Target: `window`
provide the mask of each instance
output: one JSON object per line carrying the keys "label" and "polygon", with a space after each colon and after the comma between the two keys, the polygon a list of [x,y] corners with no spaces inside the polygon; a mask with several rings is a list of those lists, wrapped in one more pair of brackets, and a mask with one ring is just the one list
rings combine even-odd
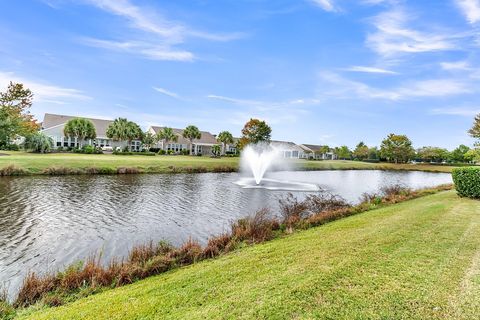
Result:
{"label": "window", "polygon": [[293,150],[292,155],[294,158],[298,158],[299,154],[299,152],[298,151],[294,151]]}

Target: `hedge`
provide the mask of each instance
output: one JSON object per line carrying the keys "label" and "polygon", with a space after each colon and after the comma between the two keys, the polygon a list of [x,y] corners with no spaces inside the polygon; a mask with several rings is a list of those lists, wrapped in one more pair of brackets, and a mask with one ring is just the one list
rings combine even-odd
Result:
{"label": "hedge", "polygon": [[461,168],[456,168],[452,171],[452,175],[456,190],[459,195],[464,197],[475,198],[480,198],[480,167],[465,167]]}

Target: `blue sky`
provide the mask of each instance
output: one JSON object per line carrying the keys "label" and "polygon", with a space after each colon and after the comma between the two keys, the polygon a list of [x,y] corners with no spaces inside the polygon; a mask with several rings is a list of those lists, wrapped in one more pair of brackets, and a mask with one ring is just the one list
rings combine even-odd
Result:
{"label": "blue sky", "polygon": [[476,113],[480,112],[480,0],[424,0],[420,1],[382,0],[181,0],[175,1],[119,0],[32,0],[16,1],[0,0],[0,87],[5,88],[9,80],[23,82],[35,92],[34,114],[41,120],[45,112],[106,118],[121,116],[136,121],[145,128],[151,124],[181,127],[191,124],[215,133],[226,129],[238,136],[243,125],[251,116],[266,120],[273,127],[273,138],[304,143],[354,146],[360,140],[375,146],[389,133],[407,134],[417,147],[432,145],[452,148],[461,143],[470,145],[474,142],[466,133]]}

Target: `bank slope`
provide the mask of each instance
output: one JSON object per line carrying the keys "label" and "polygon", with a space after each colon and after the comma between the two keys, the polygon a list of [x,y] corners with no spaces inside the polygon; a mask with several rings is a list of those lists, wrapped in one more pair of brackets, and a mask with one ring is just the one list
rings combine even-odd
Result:
{"label": "bank slope", "polygon": [[207,261],[144,280],[134,284],[92,296],[63,307],[42,310],[30,315],[30,319],[291,319],[321,318],[348,319],[358,318],[379,319],[407,318],[412,319],[436,318],[441,319],[475,319],[480,313],[480,202],[458,198],[452,190],[358,215],[257,246],[246,248],[215,260]]}

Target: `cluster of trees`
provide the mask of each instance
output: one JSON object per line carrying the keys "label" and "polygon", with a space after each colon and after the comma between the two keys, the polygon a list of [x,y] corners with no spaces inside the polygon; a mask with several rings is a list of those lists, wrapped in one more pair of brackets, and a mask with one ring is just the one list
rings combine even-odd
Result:
{"label": "cluster of trees", "polygon": [[351,159],[366,161],[365,160],[387,161],[397,163],[404,163],[413,160],[424,162],[432,162],[439,163],[443,162],[460,163],[468,163],[479,159],[479,153],[477,149],[472,149],[465,145],[461,145],[452,151],[438,147],[426,146],[415,150],[412,145],[412,141],[405,135],[389,134],[381,143],[380,148],[367,146],[364,142],[358,143],[353,151],[346,146],[331,148],[327,146],[323,146],[321,152],[333,152],[338,159],[352,160]]}
{"label": "cluster of trees", "polygon": [[9,149],[13,146],[12,142],[18,137],[24,137],[35,134],[39,130],[39,125],[30,113],[30,109],[33,101],[33,93],[22,84],[10,82],[5,92],[0,92],[0,149]]}

